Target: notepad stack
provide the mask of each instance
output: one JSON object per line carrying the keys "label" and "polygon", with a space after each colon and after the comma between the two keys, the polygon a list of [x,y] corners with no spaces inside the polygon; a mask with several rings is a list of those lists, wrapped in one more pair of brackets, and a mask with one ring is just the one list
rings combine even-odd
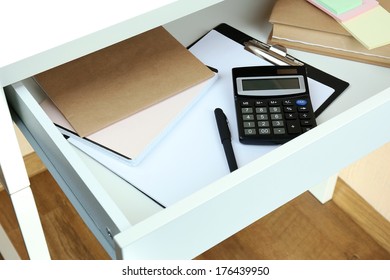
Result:
{"label": "notepad stack", "polygon": [[93,157],[95,153],[105,152],[111,156],[133,165],[138,164],[159,142],[202,95],[212,83],[214,79],[214,73],[193,55],[161,26],[141,34],[65,64],[36,75],[35,79],[49,98],[42,101],[40,105],[70,143],[84,150],[88,149],[88,154]]}
{"label": "notepad stack", "polygon": [[279,44],[291,48],[322,54],[368,63],[389,67],[390,65],[390,34],[387,30],[390,25],[390,1],[382,0],[377,1],[369,0],[336,1],[328,0],[277,0],[270,17],[270,21],[273,25],[273,29],[269,39],[271,44]]}

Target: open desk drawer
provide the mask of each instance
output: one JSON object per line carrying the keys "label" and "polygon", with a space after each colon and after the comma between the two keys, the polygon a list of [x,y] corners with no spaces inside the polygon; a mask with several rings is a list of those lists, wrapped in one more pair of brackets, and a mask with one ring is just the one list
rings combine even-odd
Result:
{"label": "open desk drawer", "polygon": [[[350,82],[350,88],[318,118],[318,127],[287,143],[230,174],[204,187],[199,191],[164,209],[126,183],[74,148],[65,140],[39,106],[40,93],[30,78],[8,86],[6,92],[8,101],[16,113],[15,120],[63,190],[94,234],[113,258],[126,259],[186,259],[194,257],[304,192],[335,174],[343,167],[390,140],[390,130],[384,124],[390,117],[390,93],[389,69],[369,66],[353,62],[298,52],[296,56],[310,64]],[[186,46],[206,31],[220,23],[225,22],[264,41],[271,27],[265,22],[274,1],[245,1],[246,5],[241,1],[225,1],[220,4],[168,24],[166,28]],[[264,17],[261,25],[251,20],[260,16]],[[364,82],[364,72],[374,76]]]}
{"label": "open desk drawer", "polygon": [[93,163],[69,145],[42,110],[36,100],[40,98],[30,80],[25,80],[7,88],[7,97],[12,107],[25,125],[24,132],[30,135],[29,139],[65,192],[112,257],[123,258],[192,258],[324,180],[349,163],[386,142],[390,139],[390,129],[383,129],[382,123],[376,120],[390,118],[390,88],[359,104],[312,130],[204,188],[170,207],[163,209],[115,176],[105,177]]}

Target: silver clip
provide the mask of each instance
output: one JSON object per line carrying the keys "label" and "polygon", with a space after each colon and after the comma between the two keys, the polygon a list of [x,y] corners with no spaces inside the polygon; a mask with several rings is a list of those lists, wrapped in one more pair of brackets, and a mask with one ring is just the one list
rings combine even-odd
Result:
{"label": "silver clip", "polygon": [[245,49],[262,58],[276,65],[284,66],[285,65],[299,66],[303,66],[304,64],[293,57],[287,54],[286,48],[280,45],[269,45],[259,41],[253,39],[244,43]]}

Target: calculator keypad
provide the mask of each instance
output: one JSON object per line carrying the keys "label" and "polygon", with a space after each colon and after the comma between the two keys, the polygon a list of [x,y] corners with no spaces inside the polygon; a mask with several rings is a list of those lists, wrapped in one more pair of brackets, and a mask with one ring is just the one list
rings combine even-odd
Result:
{"label": "calculator keypad", "polygon": [[240,100],[238,111],[241,112],[239,121],[241,120],[242,128],[242,132],[240,136],[240,141],[244,143],[255,144],[269,144],[284,143],[316,126],[315,117],[310,103],[310,99],[306,95],[290,98],[258,99],[244,100]]}

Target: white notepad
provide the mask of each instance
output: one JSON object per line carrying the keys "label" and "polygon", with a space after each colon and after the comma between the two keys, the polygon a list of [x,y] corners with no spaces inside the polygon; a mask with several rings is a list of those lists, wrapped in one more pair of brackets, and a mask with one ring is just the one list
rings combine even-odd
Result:
{"label": "white notepad", "polygon": [[[218,69],[218,79],[204,96],[180,121],[175,127],[138,166],[133,167],[107,157],[103,154],[95,154],[94,158],[143,192],[165,206],[171,205],[218,179],[228,174],[229,170],[215,120],[214,109],[218,107],[223,109],[229,121],[232,138],[232,143],[239,168],[279,146],[262,146],[244,145],[239,142],[234,106],[231,71],[232,67],[270,65],[265,61],[245,50],[243,46],[226,37],[213,29],[189,50],[205,64]],[[315,110],[333,93],[333,89],[309,78],[309,85],[312,96],[312,103]],[[83,143],[72,141],[72,143],[88,153],[88,147],[84,147]]]}

